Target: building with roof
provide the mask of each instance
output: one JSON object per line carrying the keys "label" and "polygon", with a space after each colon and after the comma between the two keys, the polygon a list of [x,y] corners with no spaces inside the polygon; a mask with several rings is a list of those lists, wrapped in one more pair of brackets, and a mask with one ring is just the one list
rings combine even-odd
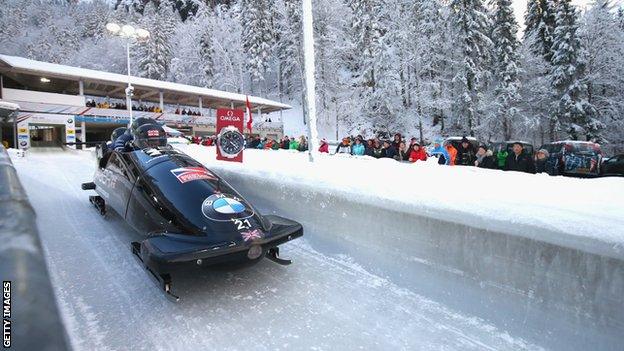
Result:
{"label": "building with roof", "polygon": [[[177,128],[194,135],[215,134],[216,109],[221,108],[245,109],[247,96],[240,94],[181,84],[75,67],[32,60],[21,57],[0,55],[0,101],[18,104],[21,110],[17,114],[17,128],[19,143],[22,147],[57,145],[79,141],[99,141],[108,139],[113,129],[128,123],[129,111],[124,108],[126,103],[126,89],[129,81],[134,88],[133,102],[133,116],[153,118],[171,127]],[[292,108],[288,105],[255,96],[249,96],[254,118],[254,134],[280,139],[283,134],[283,123],[278,116],[270,116],[271,122],[267,122],[267,114]],[[13,147],[13,126],[5,122],[2,126],[2,140],[8,140]]]}

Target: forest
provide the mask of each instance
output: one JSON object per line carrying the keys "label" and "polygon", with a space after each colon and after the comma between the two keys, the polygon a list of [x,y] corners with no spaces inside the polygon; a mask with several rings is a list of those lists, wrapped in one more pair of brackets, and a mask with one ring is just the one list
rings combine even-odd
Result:
{"label": "forest", "polygon": [[[349,134],[378,135],[400,132],[427,140],[440,136],[472,135],[486,141],[522,139],[538,144],[552,140],[570,139],[597,141],[610,153],[624,150],[624,11],[609,0],[597,0],[585,9],[576,8],[569,0],[529,0],[523,23],[518,23],[512,9],[512,0],[313,0],[318,124],[321,137],[334,138]],[[132,44],[133,75],[261,96],[305,107],[302,32],[302,5],[300,0],[113,0],[72,1],[62,0],[6,0],[0,10],[0,53],[51,62],[125,74],[126,57],[121,40],[108,34],[105,27],[108,22],[131,23],[151,31],[150,41]]]}

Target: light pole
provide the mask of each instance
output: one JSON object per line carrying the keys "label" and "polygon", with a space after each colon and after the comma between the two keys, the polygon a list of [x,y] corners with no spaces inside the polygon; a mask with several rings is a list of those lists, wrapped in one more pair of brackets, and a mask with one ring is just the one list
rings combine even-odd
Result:
{"label": "light pole", "polygon": [[119,24],[111,22],[106,25],[106,29],[112,34],[126,39],[127,70],[128,82],[128,86],[125,91],[126,93],[126,102],[129,115],[129,127],[132,125],[133,121],[132,98],[134,90],[131,83],[130,51],[130,47],[131,41],[145,41],[149,39],[150,35],[149,31],[140,28],[136,28],[128,24],[121,26]]}
{"label": "light pole", "polygon": [[314,44],[312,0],[303,0],[303,30],[304,50],[305,88],[307,107],[308,137],[309,157],[310,162],[314,162],[314,156],[317,152],[318,142],[316,107],[315,62]]}

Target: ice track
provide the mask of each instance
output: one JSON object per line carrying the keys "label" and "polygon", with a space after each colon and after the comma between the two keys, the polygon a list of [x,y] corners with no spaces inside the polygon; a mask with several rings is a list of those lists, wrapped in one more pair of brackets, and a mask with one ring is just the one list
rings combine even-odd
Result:
{"label": "ice track", "polygon": [[100,217],[87,199],[87,193],[80,189],[80,184],[92,178],[94,163],[86,153],[48,151],[31,153],[24,159],[14,159],[15,166],[37,214],[37,220],[53,284],[72,344],[76,350],[523,350],[537,350],[543,347],[500,327],[399,286],[385,278],[374,275],[344,256],[327,255],[318,251],[304,239],[283,246],[282,255],[293,259],[294,265],[283,267],[266,260],[253,267],[235,271],[199,271],[174,276],[174,283],[181,301],[176,304],[167,300],[131,255],[129,242],[139,238],[116,213]]}

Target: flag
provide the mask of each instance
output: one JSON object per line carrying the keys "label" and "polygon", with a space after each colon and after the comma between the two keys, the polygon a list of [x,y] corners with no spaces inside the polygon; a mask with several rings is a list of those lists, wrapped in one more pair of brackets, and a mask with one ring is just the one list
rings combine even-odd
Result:
{"label": "flag", "polygon": [[252,132],[252,121],[253,123],[252,114],[252,108],[248,96],[246,96],[246,108],[248,116],[247,127],[249,131],[250,135]]}

